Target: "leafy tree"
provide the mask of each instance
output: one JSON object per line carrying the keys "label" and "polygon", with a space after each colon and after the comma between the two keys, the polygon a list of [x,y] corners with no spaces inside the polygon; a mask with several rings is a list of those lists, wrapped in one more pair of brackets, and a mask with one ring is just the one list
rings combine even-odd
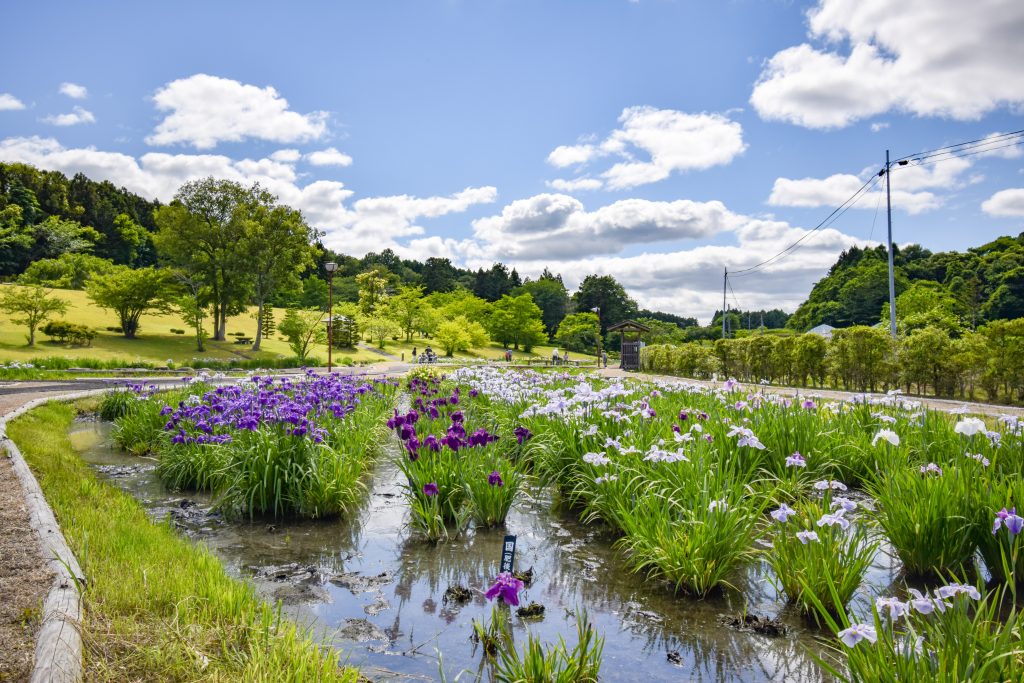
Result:
{"label": "leafy tree", "polygon": [[572,351],[579,352],[596,351],[600,332],[598,317],[595,313],[586,312],[584,313],[576,313],[565,316],[558,327],[555,337],[556,343]]}
{"label": "leafy tree", "polygon": [[809,377],[820,387],[824,385],[827,372],[826,357],[828,342],[824,337],[816,334],[802,334],[797,337],[793,357],[794,371],[799,385],[805,386]]}
{"label": "leafy tree", "polygon": [[4,287],[4,291],[0,295],[0,310],[8,313],[15,324],[27,326],[28,330],[27,340],[28,346],[34,346],[35,340],[35,333],[38,328],[57,313],[65,314],[68,307],[68,301],[53,296],[40,285],[29,287],[18,287],[12,286]]}
{"label": "leafy tree", "polygon": [[929,326],[914,330],[900,342],[900,369],[904,383],[908,388],[912,384],[917,385],[917,393],[924,393],[930,384],[938,396],[950,394],[952,389],[951,372],[952,341],[947,330]]}
{"label": "leafy tree", "polygon": [[521,285],[518,274],[514,270],[510,274],[506,265],[500,263],[496,263],[488,270],[479,269],[474,276],[472,290],[475,295],[487,301],[496,301],[506,294],[510,294],[512,290]]}
{"label": "leafy tree", "polygon": [[877,385],[891,383],[894,368],[892,364],[893,344],[888,331],[880,328],[864,326],[854,326],[846,328],[834,330],[828,353],[834,373],[842,380],[845,388],[876,392]]}
{"label": "leafy tree", "polygon": [[115,266],[110,260],[97,257],[90,254],[67,252],[54,259],[41,259],[32,263],[18,279],[23,284],[36,284],[65,289],[83,289],[90,277],[99,274],[108,274]]}
{"label": "leafy tree", "polygon": [[458,285],[458,271],[447,258],[431,257],[426,260],[421,274],[423,287],[427,294],[435,292],[448,292],[454,290]]}
{"label": "leafy tree", "polygon": [[113,228],[120,243],[117,254],[117,262],[127,265],[139,265],[140,258],[150,242],[150,233],[142,226],[137,223],[127,213],[121,213],[116,216],[113,223]]}
{"label": "leafy tree", "polygon": [[543,341],[546,337],[541,319],[541,310],[534,302],[530,295],[523,294],[516,297],[506,295],[493,304],[491,313],[486,326],[492,339],[502,344],[506,349],[511,343],[517,350],[521,344],[532,350],[533,346]]}
{"label": "leafy tree", "polygon": [[159,230],[154,237],[154,243],[164,261],[177,268],[193,272],[202,279],[205,295],[213,310],[214,340],[226,340],[226,321],[229,316],[243,312],[251,290],[251,280],[245,250],[240,248],[246,233],[245,213],[241,210],[251,193],[236,182],[207,178],[202,180],[185,183],[178,191],[171,205],[158,208],[154,217]]}
{"label": "leafy tree", "polygon": [[299,309],[289,308],[286,312],[284,317],[278,325],[278,330],[287,340],[292,351],[301,362],[305,362],[309,354],[310,348],[315,344],[326,344],[327,338],[326,326],[322,324],[325,313],[319,310]]}
{"label": "leafy tree", "polygon": [[446,356],[451,357],[457,351],[466,351],[470,349],[485,346],[490,342],[486,331],[478,322],[468,320],[465,316],[457,316],[456,318],[440,323],[434,338],[444,351]]}
{"label": "leafy tree", "polygon": [[401,332],[401,326],[393,320],[381,315],[370,315],[361,319],[360,324],[361,329],[371,340],[375,341],[380,349],[384,349],[387,340],[393,337],[397,337]]}
{"label": "leafy tree", "polygon": [[300,212],[277,203],[277,197],[256,187],[250,191],[246,203],[238,209],[244,214],[243,233],[239,248],[244,254],[252,284],[251,289],[252,301],[257,307],[257,330],[252,349],[259,350],[265,333],[263,327],[263,310],[270,298],[277,290],[298,285],[299,274],[314,263],[314,249],[312,241],[316,234],[305,222]]}
{"label": "leafy tree", "polygon": [[546,269],[541,277],[537,280],[524,283],[515,293],[528,293],[541,311],[541,318],[548,336],[553,336],[567,313],[569,298],[565,287],[560,277],[553,276]]}
{"label": "leafy tree", "polygon": [[361,312],[365,315],[373,313],[378,307],[386,303],[388,296],[387,291],[388,279],[380,268],[376,268],[360,274],[355,278],[359,288],[359,304]]}
{"label": "leafy tree", "polygon": [[637,311],[637,304],[626,292],[623,286],[611,276],[588,275],[584,279],[576,293],[572,297],[576,310],[582,312],[588,312],[597,306],[600,310],[601,330],[602,336],[606,333],[609,325],[621,322],[635,315]]}
{"label": "leafy tree", "polygon": [[149,312],[170,312],[172,308],[172,296],[168,271],[153,268],[133,269],[126,266],[117,266],[108,274],[94,276],[86,286],[87,296],[99,307],[111,310],[117,315],[125,337],[129,339],[136,338],[139,327],[139,320],[142,315]]}
{"label": "leafy tree", "polygon": [[387,303],[387,314],[401,329],[407,341],[410,341],[417,328],[417,324],[420,318],[420,312],[424,305],[423,298],[423,288],[419,286],[404,287],[397,295],[391,297]]}

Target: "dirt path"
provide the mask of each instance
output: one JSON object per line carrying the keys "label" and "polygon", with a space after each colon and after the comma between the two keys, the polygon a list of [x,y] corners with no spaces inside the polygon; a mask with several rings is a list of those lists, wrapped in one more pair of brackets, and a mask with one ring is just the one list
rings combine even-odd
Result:
{"label": "dirt path", "polygon": [[[931,409],[947,411],[963,409],[970,413],[994,416],[1009,415],[1024,417],[1024,408],[949,399],[940,399],[928,397],[906,396],[907,400],[918,401]],[[791,396],[811,396],[837,400],[848,400],[861,393],[826,389],[800,388],[773,386],[764,387],[754,384],[742,384],[747,391],[758,391],[762,389],[772,393]],[[631,377],[641,379],[686,382],[708,387],[720,387],[723,383],[713,381],[692,379],[673,376],[628,372],[615,368],[609,368],[597,371],[605,377]]]}
{"label": "dirt path", "polygon": [[[34,664],[34,654],[43,601],[50,587],[52,577],[41,554],[37,535],[30,525],[24,492],[6,454],[0,456],[0,598],[0,681],[28,681]],[[0,394],[0,415],[4,415],[30,401],[42,397],[45,393]]]}

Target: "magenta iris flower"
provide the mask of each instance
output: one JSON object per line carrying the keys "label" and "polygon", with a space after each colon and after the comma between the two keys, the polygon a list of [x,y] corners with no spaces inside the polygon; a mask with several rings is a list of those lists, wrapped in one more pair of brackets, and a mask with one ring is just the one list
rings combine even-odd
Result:
{"label": "magenta iris flower", "polygon": [[533,436],[532,432],[528,428],[521,426],[517,426],[513,431],[516,438],[518,444],[522,444]]}
{"label": "magenta iris flower", "polygon": [[488,477],[488,483],[492,486],[503,487],[503,480],[501,477],[499,472],[495,470],[490,473]]}
{"label": "magenta iris flower", "polygon": [[431,482],[423,485],[423,490],[424,494],[428,497],[432,497],[438,495],[439,491],[437,484],[435,482]]}
{"label": "magenta iris flower", "polygon": [[524,585],[522,581],[516,578],[507,572],[501,572],[496,578],[495,582],[485,595],[488,600],[492,600],[497,597],[507,604],[514,606],[519,604],[518,592],[523,589]]}

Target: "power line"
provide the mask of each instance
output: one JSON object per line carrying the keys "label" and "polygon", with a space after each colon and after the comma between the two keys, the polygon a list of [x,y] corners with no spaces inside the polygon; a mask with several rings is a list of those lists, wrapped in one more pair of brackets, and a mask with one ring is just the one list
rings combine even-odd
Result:
{"label": "power line", "polygon": [[963,147],[975,145],[979,143],[986,144],[1015,136],[1019,137],[1024,135],[1024,129],[988,136],[943,147],[924,151],[904,156],[893,160],[893,164],[906,160],[926,158],[941,153]]}

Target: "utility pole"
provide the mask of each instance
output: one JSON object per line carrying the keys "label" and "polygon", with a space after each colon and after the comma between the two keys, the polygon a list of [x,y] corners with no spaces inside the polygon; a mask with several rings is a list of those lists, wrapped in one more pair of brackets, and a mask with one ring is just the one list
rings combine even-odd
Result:
{"label": "utility pole", "polygon": [[722,338],[726,339],[726,296],[727,280],[728,276],[727,267],[724,268],[723,289],[723,296],[722,319]]}
{"label": "utility pole", "polygon": [[887,206],[888,232],[888,277],[890,312],[890,330],[892,338],[896,339],[897,335],[896,312],[894,275],[894,259],[892,235],[891,190],[890,176],[891,178],[891,165],[890,161],[889,150],[886,150],[886,163],[885,167]]}

